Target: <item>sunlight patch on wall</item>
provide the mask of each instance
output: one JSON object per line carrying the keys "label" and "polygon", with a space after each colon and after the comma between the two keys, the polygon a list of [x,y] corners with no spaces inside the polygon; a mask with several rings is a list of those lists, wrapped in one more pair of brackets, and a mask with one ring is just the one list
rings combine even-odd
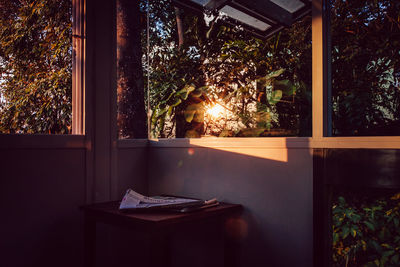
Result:
{"label": "sunlight patch on wall", "polygon": [[[250,147],[246,148],[242,147],[212,147],[213,150],[218,150],[233,153],[238,154],[265,159],[283,162],[288,162],[288,149],[286,148],[258,148]],[[195,154],[196,149],[192,148],[188,148],[188,155],[192,156],[193,155]],[[207,148],[207,146],[199,146],[199,148]]]}
{"label": "sunlight patch on wall", "polygon": [[245,155],[248,156],[277,161],[284,162],[288,162],[288,154],[287,149],[266,149],[246,148],[215,148],[218,150]]}

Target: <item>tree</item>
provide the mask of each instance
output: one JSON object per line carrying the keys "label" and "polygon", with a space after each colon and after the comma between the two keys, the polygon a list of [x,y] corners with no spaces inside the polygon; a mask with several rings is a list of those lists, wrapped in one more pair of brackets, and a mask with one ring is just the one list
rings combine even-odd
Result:
{"label": "tree", "polygon": [[[202,105],[203,97],[193,90],[200,88],[204,86],[203,72],[201,69],[201,52],[197,51],[189,51],[191,46],[197,50],[198,45],[194,44],[199,40],[195,39],[206,34],[201,28],[201,22],[194,16],[190,16],[181,9],[175,9],[170,0],[165,0],[160,3],[155,1],[150,1],[150,54],[151,58],[150,73],[150,102],[152,109],[152,128],[153,136],[160,137],[170,137],[174,135],[178,137],[199,137],[202,131],[203,126],[202,115]],[[193,35],[187,25],[190,25],[198,30],[197,34]],[[184,31],[184,39],[182,36],[182,31]],[[178,21],[180,26],[178,31]],[[200,30],[205,33],[199,33]]]}
{"label": "tree", "polygon": [[[164,1],[163,5],[165,16],[150,17],[153,22],[151,40],[156,39],[160,41],[155,45],[151,45],[151,98],[153,134],[160,137],[169,137],[174,135],[174,128],[176,137],[194,137],[206,134],[221,136],[263,136],[280,134],[301,135],[309,135],[311,131],[311,25],[309,17],[297,26],[283,31],[269,40],[261,40],[254,37],[240,26],[233,26],[227,23],[228,19],[217,12],[205,12],[209,19],[204,20],[204,14],[191,12],[185,9],[178,17],[183,20],[184,42],[179,37],[175,17],[171,15],[175,12],[170,1]],[[225,109],[230,111],[230,117],[219,120],[204,120],[204,112],[207,106],[211,106],[217,103],[223,105]],[[153,5],[150,13],[160,14],[156,10],[162,5]],[[186,127],[178,127],[182,119]],[[204,124],[204,127],[195,127],[199,125]],[[259,89],[255,88],[256,81]],[[292,38],[298,38],[296,42]],[[273,134],[271,128],[275,129]]]}
{"label": "tree", "polygon": [[400,2],[387,0],[373,1],[352,1],[334,0],[332,4],[331,22],[332,26],[332,83],[333,125],[334,135],[400,135],[400,88],[399,84],[400,72],[400,23],[398,19],[400,15]]}
{"label": "tree", "polygon": [[235,132],[227,135],[246,136],[296,135],[308,137],[311,133],[311,18],[307,16],[289,28],[283,30],[266,40],[261,40],[250,36],[245,32],[238,32],[230,33],[235,30],[221,25],[222,30],[228,32],[222,37],[225,41],[221,48],[220,55],[212,59],[206,67],[212,72],[210,83],[217,86],[217,94],[212,97],[216,101],[222,101],[231,109],[233,114],[237,114],[236,121],[245,126]]}
{"label": "tree", "polygon": [[142,46],[141,35],[143,27],[141,22],[140,1],[122,0],[117,0],[117,61],[118,79],[117,84],[118,106],[118,115],[117,120],[119,132],[119,136],[125,138],[147,138],[146,116],[144,86],[144,79],[142,65]]}
{"label": "tree", "polygon": [[45,0],[41,1],[25,0],[0,0],[0,113],[0,133],[44,133],[63,134],[71,132],[72,58],[72,46],[71,1],[65,0]]}

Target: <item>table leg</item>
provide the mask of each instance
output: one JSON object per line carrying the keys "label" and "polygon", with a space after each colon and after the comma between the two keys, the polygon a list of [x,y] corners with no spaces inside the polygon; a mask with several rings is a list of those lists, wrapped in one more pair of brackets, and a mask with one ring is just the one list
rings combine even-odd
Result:
{"label": "table leg", "polygon": [[95,219],[91,216],[87,214],[85,214],[84,221],[84,266],[87,267],[94,267],[95,265],[95,259],[96,239],[96,223]]}
{"label": "table leg", "polygon": [[232,235],[227,228],[226,220],[221,220],[221,224],[223,239],[223,243],[224,249],[223,247],[224,255],[224,266],[227,267],[234,267],[239,266],[239,259],[240,261],[239,253],[240,255],[239,243],[234,239]]}
{"label": "table leg", "polygon": [[171,247],[170,237],[168,233],[160,232],[155,232],[157,233],[150,234],[149,237],[148,252],[149,250],[149,266],[152,267],[159,267],[161,266],[166,267],[170,267],[171,265],[171,250],[170,245]]}

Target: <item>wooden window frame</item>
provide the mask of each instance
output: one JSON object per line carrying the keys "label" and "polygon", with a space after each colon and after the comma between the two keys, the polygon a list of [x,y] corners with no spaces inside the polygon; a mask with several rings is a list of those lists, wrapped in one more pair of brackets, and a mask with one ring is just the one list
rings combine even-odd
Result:
{"label": "wooden window frame", "polygon": [[391,148],[396,149],[400,149],[400,136],[365,136],[343,137],[332,137],[331,131],[332,127],[331,89],[330,58],[330,22],[328,0],[313,0],[312,45],[312,60],[313,64],[312,69],[312,75],[313,87],[312,92],[313,102],[312,106],[313,112],[313,134],[311,143],[313,148],[376,148],[387,149]]}
{"label": "wooden window frame", "polygon": [[150,139],[147,141],[135,139],[121,140],[117,140],[117,147],[123,148],[147,146],[156,147],[189,147],[194,146],[213,147],[284,148],[345,148],[400,149],[400,136],[331,137],[332,120],[330,97],[331,76],[330,75],[330,52],[329,15],[327,11],[328,0],[312,0],[312,137],[266,137],[236,138],[200,138]]}
{"label": "wooden window frame", "polygon": [[86,0],[72,0],[72,18],[73,22],[72,29],[72,44],[73,50],[72,61],[73,59],[72,68],[72,134],[0,134],[0,148],[11,149],[60,149],[64,148],[81,149],[86,149],[89,143],[85,134],[85,108],[86,110],[85,83],[86,41],[85,33],[86,31]]}
{"label": "wooden window frame", "polygon": [[86,9],[85,0],[72,0],[73,33],[72,38],[73,53],[72,60],[73,58],[72,67],[72,134],[79,135],[85,134],[85,85],[85,66],[86,36],[86,25],[85,21]]}

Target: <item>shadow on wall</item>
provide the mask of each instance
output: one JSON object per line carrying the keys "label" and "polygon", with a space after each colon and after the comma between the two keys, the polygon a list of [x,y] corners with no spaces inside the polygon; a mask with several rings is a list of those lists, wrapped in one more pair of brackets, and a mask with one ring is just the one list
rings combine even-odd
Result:
{"label": "shadow on wall", "polygon": [[[215,197],[222,202],[241,203],[244,207],[242,217],[227,223],[227,229],[234,229],[234,235],[240,247],[238,251],[239,266],[312,266],[313,228],[313,201],[312,158],[311,152],[306,141],[301,147],[291,148],[248,147],[238,148],[214,148],[189,145],[189,139],[187,144],[176,147],[165,147],[162,143],[152,142],[149,149],[149,195],[170,194],[207,199]],[[179,251],[179,246],[174,249]]]}
{"label": "shadow on wall", "polygon": [[20,267],[27,266],[80,266],[83,256],[83,232],[82,215],[77,207],[85,202],[85,149],[0,149],[0,208],[2,212],[0,226],[0,266]]}

